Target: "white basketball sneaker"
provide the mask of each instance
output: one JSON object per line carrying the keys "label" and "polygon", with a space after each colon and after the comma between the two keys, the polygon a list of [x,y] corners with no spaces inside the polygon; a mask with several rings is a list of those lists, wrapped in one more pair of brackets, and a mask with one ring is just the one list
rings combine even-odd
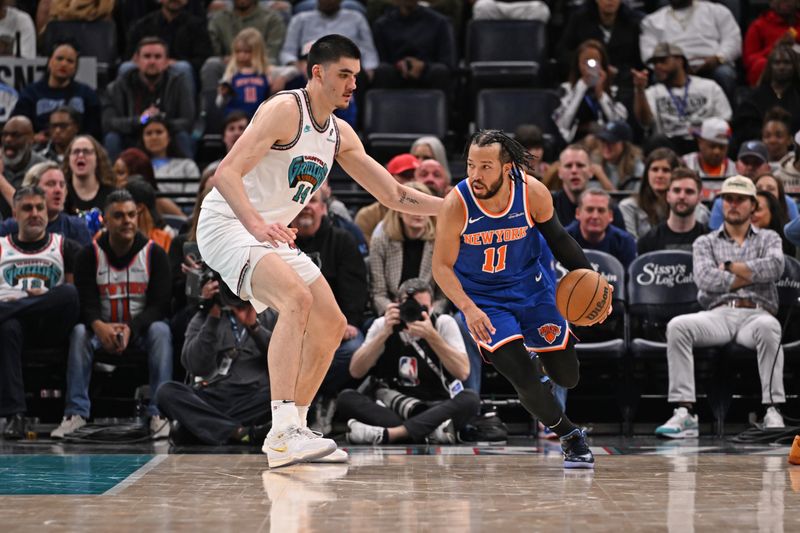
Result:
{"label": "white basketball sneaker", "polygon": [[277,431],[273,428],[267,436],[261,450],[267,455],[270,468],[274,468],[316,459],[330,454],[338,447],[333,440],[319,437],[295,425],[292,425]]}

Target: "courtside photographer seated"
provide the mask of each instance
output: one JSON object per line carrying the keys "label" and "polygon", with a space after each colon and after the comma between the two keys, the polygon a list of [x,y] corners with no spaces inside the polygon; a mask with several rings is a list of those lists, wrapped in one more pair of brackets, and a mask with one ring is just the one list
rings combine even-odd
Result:
{"label": "courtside photographer seated", "polygon": [[265,355],[276,316],[269,309],[259,317],[251,304],[236,297],[213,271],[204,266],[187,273],[187,296],[200,295],[199,308],[187,328],[181,356],[181,363],[190,375],[190,384],[171,381],[163,384],[156,392],[155,401],[159,408],[173,424],[169,435],[174,444],[201,443],[211,445],[230,443],[262,443],[268,430],[270,393]]}
{"label": "courtside photographer seated", "polygon": [[376,319],[368,330],[364,344],[355,352],[350,364],[350,373],[355,378],[369,377],[358,391],[350,389],[343,391],[338,398],[338,415],[348,421],[347,439],[352,443],[378,444],[396,442],[423,442],[454,443],[456,434],[478,413],[480,400],[477,394],[464,388],[461,382],[469,376],[470,366],[463,339],[455,319],[448,315],[431,314],[433,288],[421,278],[411,278],[400,285],[398,302],[389,303],[383,316]]}

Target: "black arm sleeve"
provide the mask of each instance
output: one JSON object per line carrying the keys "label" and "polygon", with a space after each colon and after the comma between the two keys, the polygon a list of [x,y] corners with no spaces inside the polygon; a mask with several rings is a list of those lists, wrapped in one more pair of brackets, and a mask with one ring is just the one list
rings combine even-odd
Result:
{"label": "black arm sleeve", "polygon": [[537,223],[538,229],[546,241],[552,252],[554,257],[566,268],[571,271],[577,269],[584,268],[592,270],[592,267],[579,245],[565,230],[554,213],[550,219],[543,223]]}

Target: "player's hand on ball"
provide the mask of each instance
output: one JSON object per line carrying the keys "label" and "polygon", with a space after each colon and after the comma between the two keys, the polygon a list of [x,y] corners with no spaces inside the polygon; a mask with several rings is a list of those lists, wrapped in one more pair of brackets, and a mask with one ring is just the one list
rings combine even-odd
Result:
{"label": "player's hand on ball", "polygon": [[496,331],[487,315],[476,306],[463,311],[468,329],[474,338],[482,342],[487,343],[491,343],[491,337]]}
{"label": "player's hand on ball", "polygon": [[604,317],[598,322],[598,324],[602,324],[609,316],[611,316],[613,310],[613,292],[614,288],[613,285],[609,284],[610,292],[609,298],[611,298],[612,300],[612,304],[608,306],[608,311]]}
{"label": "player's hand on ball", "polygon": [[280,223],[269,223],[254,231],[253,234],[260,242],[266,242],[275,247],[276,247],[281,243],[290,243],[294,241],[297,230],[296,228],[290,228]]}

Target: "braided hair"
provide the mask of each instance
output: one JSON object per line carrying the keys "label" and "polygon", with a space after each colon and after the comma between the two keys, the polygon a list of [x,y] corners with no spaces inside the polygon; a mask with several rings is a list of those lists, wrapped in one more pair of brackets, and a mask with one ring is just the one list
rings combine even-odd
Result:
{"label": "braided hair", "polygon": [[533,175],[534,171],[533,163],[534,157],[519,143],[501,130],[479,130],[472,135],[466,147],[466,152],[468,152],[470,146],[475,145],[479,147],[485,147],[494,144],[500,144],[500,160],[502,164],[511,163],[513,164],[510,175],[513,182],[524,181],[524,176],[526,172]]}

